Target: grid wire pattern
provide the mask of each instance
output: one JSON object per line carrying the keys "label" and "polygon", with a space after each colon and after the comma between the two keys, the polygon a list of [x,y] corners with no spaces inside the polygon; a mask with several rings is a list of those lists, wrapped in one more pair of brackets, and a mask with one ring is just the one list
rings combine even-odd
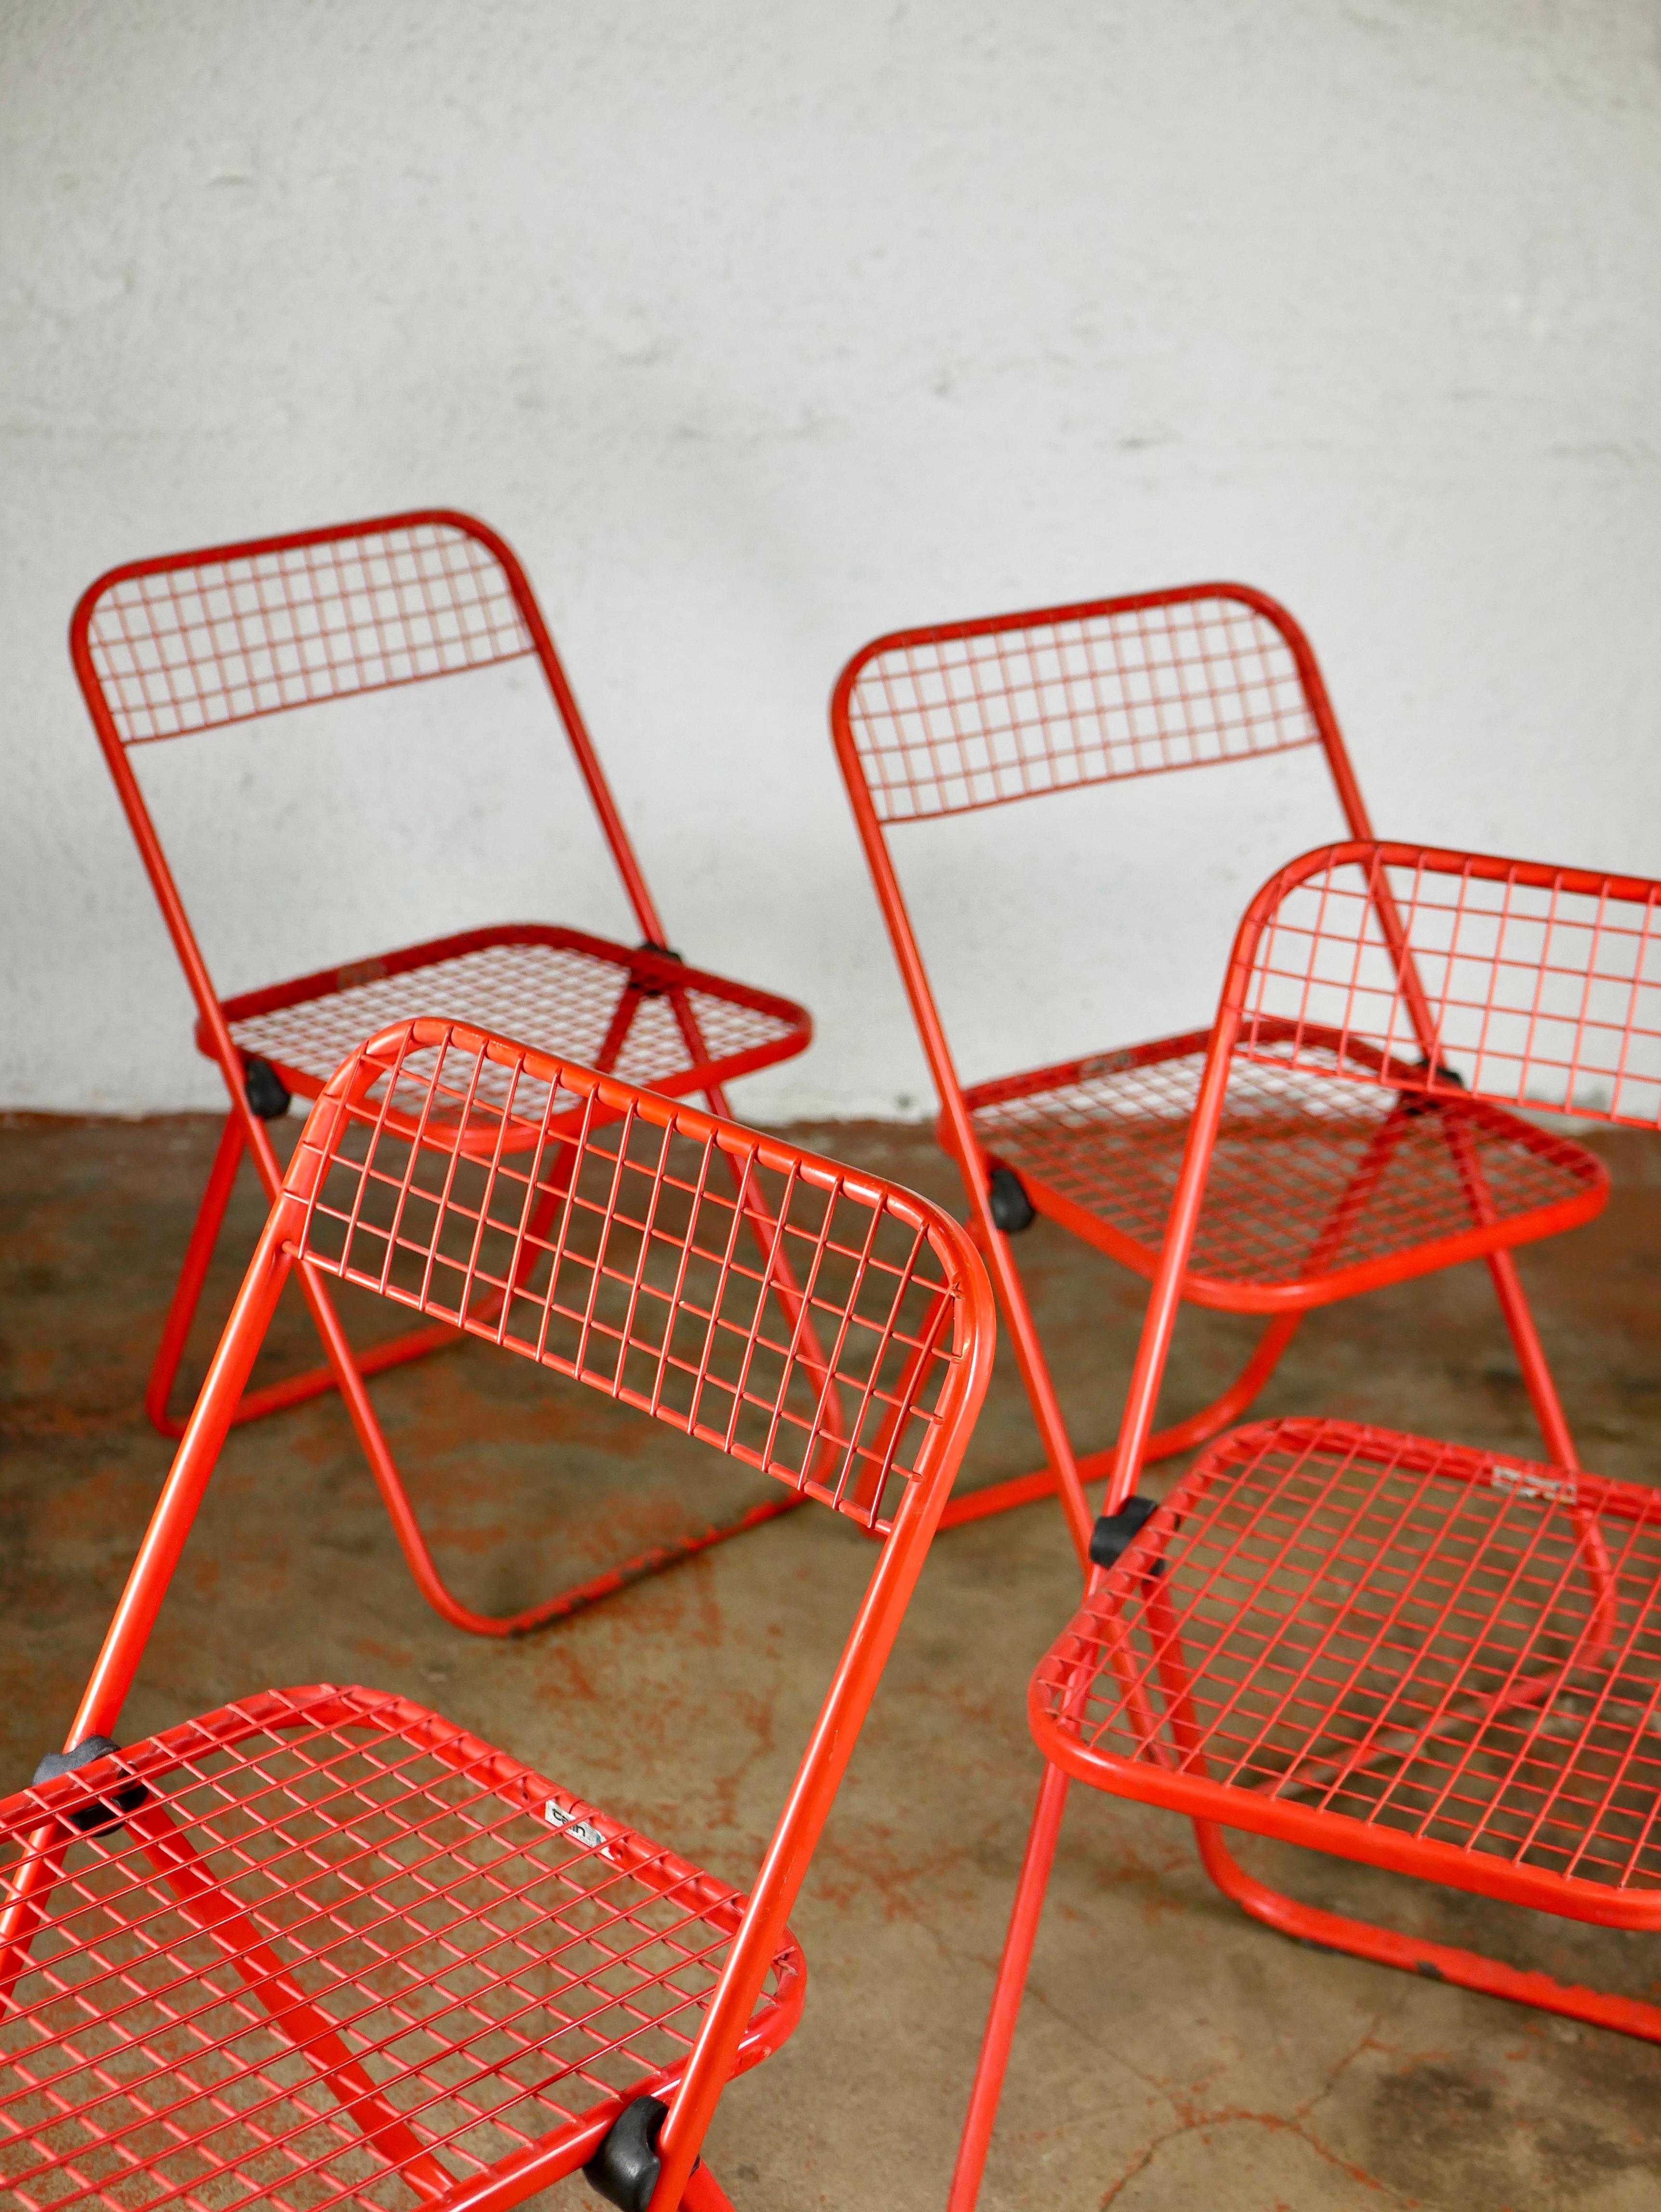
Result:
{"label": "grid wire pattern", "polygon": [[[1332,1034],[1413,1060],[1421,1047],[1376,905],[1380,884],[1390,893],[1434,1022],[1433,1065],[1416,1078],[1429,1091],[1453,1089],[1439,1071],[1451,1068],[1466,1089],[1500,1101],[1650,1127],[1661,1123],[1661,885],[1384,846],[1284,873],[1265,895],[1272,904],[1254,949],[1239,1051],[1298,1062],[1320,1056]],[[1369,1055],[1344,1054],[1344,1073],[1364,1073]]]}
{"label": "grid wire pattern", "polygon": [[502,1346],[644,1412],[842,1510],[864,1526],[883,1529],[945,1420],[952,1374],[970,1351],[960,1282],[921,1204],[897,1189],[503,1042],[423,1020],[364,1049],[356,1103],[332,1098],[316,1109],[301,1147],[320,1146],[300,1250],[329,1272]]}
{"label": "grid wire pattern", "polygon": [[354,530],[316,542],[209,562],[197,556],[113,581],[93,607],[88,635],[92,662],[120,742],[132,746],[344,696],[401,685],[528,654],[536,648],[501,562],[484,542],[452,525],[427,521],[379,531]]}
{"label": "grid wire pattern", "polygon": [[[272,2212],[395,2212],[435,2203],[516,2153],[570,2134],[685,2060],[744,1904],[733,1891],[431,1713],[374,1691],[314,1687],[259,1694],[0,1805],[0,1867],[10,1877],[46,1817],[95,1824],[117,1795],[143,1785],[143,1804],[90,1835],[58,1826],[52,1909],[0,2027],[0,2185],[17,2211],[231,2212],[257,2206]],[[756,2017],[798,2000],[799,1956],[785,1940]]]}
{"label": "grid wire pattern", "polygon": [[[1582,1147],[1488,1105],[1360,1087],[1338,1075],[1338,1053],[1305,1035],[1297,1040],[1300,1064],[1271,1060],[1265,1024],[1261,1062],[1234,1062],[1189,1265],[1190,1274],[1225,1284],[1284,1287],[1418,1250],[1479,1226],[1468,1170],[1474,1164],[1494,1218],[1507,1222],[1602,1188],[1603,1169]],[[1013,1079],[967,1093],[975,1132],[990,1156],[1144,1248],[1152,1266],[1162,1243],[1206,1056],[1204,1035],[1163,1047],[1104,1054],[1057,1071],[1057,1079]],[[1457,1125],[1467,1155],[1463,1165],[1449,1139]]]}
{"label": "grid wire pattern", "polygon": [[[621,1044],[612,1055],[606,1049],[632,977],[626,958],[608,959],[575,946],[502,941],[383,975],[379,962],[362,963],[342,988],[268,1012],[239,1017],[228,1007],[230,1033],[238,1047],[320,1087],[362,1040],[398,1021],[436,1007],[484,1031],[522,1037],[585,1063],[605,1062],[623,1079],[663,1088],[695,1073],[718,1085],[723,1065],[757,1051],[788,1050],[799,1027],[741,997],[691,985],[681,994],[703,1041],[704,1054],[694,1057],[667,993],[637,994]],[[507,1078],[501,1071],[485,1070],[486,1096],[496,1096]]]}
{"label": "grid wire pattern", "polygon": [[1279,627],[1250,603],[1220,593],[1007,618],[995,624],[913,634],[876,650],[859,669],[848,703],[849,725],[879,818],[889,823],[933,818],[1048,792],[1254,756],[1318,742],[1322,735],[1293,651]]}
{"label": "grid wire pattern", "polygon": [[[1253,1794],[1614,1891],[1661,1887],[1661,1495],[1527,1462],[1337,1422],[1285,1420],[1239,1430],[1210,1449],[1174,1490],[1045,1658],[1034,1686],[1043,1712],[1095,1751]],[[1605,1612],[1584,1534],[1607,1547],[1613,1599]]]}

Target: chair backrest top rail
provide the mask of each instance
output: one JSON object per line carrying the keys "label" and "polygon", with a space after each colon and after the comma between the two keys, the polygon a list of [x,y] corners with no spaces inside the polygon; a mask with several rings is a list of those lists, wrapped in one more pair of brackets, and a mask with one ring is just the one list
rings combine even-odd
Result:
{"label": "chair backrest top rail", "polygon": [[[1640,1127],[1661,1127],[1661,883],[1623,875],[1385,841],[1351,842],[1317,848],[1277,871],[1255,896],[1240,926],[1226,991],[1239,1007],[1238,1053],[1282,1065],[1314,1065],[1360,1079]],[[1433,1026],[1427,1050],[1411,1012],[1391,933],[1405,949]]]}
{"label": "chair backrest top rail", "polygon": [[512,550],[486,526],[453,510],[429,509],[136,561],[106,571],[84,593],[71,623],[71,653],[88,699],[102,708],[112,733],[123,747],[186,735],[337,698],[406,685],[526,656],[538,651],[534,605]]}
{"label": "chair backrest top rail", "polygon": [[862,647],[843,670],[833,696],[832,720],[845,761],[861,775],[876,815],[885,826],[960,813],[1026,797],[1325,744],[1330,752],[1340,744],[1313,654],[1294,618],[1268,595],[1244,585],[1213,581],[891,632]]}

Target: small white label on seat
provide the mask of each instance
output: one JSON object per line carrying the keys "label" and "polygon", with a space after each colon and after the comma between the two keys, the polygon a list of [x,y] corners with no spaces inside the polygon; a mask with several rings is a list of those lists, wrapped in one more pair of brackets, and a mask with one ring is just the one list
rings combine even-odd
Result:
{"label": "small white label on seat", "polygon": [[1555,1476],[1532,1466],[1508,1465],[1494,1461],[1488,1470],[1491,1488],[1530,1501],[1541,1501],[1573,1506],[1576,1502],[1576,1485],[1572,1475]]}
{"label": "small white label on seat", "polygon": [[1092,1056],[1079,1063],[1075,1080],[1081,1083],[1107,1078],[1124,1072],[1136,1064],[1137,1057],[1135,1048],[1123,1048]]}
{"label": "small white label on seat", "polygon": [[588,1847],[602,1847],[605,1840],[599,1830],[559,1806],[551,1799],[545,1805],[545,1817],[549,1825],[565,1832],[575,1842]]}

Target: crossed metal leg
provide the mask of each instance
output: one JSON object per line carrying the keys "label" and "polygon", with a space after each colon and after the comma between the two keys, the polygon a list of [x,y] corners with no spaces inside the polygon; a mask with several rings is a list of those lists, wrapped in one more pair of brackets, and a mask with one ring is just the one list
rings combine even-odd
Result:
{"label": "crossed metal leg", "polygon": [[[425,1601],[450,1625],[471,1633],[502,1638],[520,1635],[577,1612],[714,1546],[798,1509],[803,1500],[794,1493],[758,1502],[730,1519],[699,1527],[634,1554],[516,1613],[491,1615],[458,1598],[437,1565],[366,1387],[369,1376],[462,1342],[464,1332],[446,1323],[427,1324],[359,1352],[351,1347],[330,1294],[311,1268],[301,1265],[298,1278],[325,1352],[325,1364],[242,1395],[233,1419],[243,1424],[338,1389],[411,1574]],[[167,1408],[244,1152],[252,1152],[268,1198],[276,1198],[282,1171],[264,1125],[239,1106],[226,1118],[147,1388],[146,1409],[162,1434],[181,1436],[186,1424]],[[812,1326],[785,1259],[771,1249],[774,1293],[788,1329],[800,1333],[810,1362],[814,1358]],[[538,1224],[545,1228],[562,1194],[570,1156],[559,1155],[538,1199],[538,1213],[520,1267],[528,1268]],[[751,1188],[745,1204],[751,1233],[764,1252],[776,1243],[767,1210]],[[607,1039],[605,1060],[615,1059],[627,1036],[628,1021],[621,1018]],[[828,1407],[826,1451],[841,1432],[834,1389]],[[705,1095],[711,1113],[730,1119],[725,1092],[715,1087]],[[474,1318],[485,1318],[503,1295],[496,1292],[477,1309]],[[816,1371],[828,1373],[819,1355]]]}

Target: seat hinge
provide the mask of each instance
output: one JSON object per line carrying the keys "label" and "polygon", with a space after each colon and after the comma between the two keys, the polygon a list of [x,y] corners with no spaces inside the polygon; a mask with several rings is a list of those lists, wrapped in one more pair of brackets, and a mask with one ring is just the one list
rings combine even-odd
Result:
{"label": "seat hinge", "polygon": [[[1158,1501],[1133,1493],[1114,1514],[1098,1517],[1090,1540],[1089,1554],[1092,1563],[1105,1569],[1112,1568],[1158,1509]],[[1147,1571],[1156,1575],[1163,1573],[1165,1564],[1162,1557],[1152,1563]]]}
{"label": "seat hinge", "polygon": [[[1414,1072],[1424,1074],[1438,1085],[1459,1093],[1466,1092],[1468,1086],[1457,1072],[1442,1061],[1423,1059]],[[1437,1111],[1442,1102],[1435,1092],[1398,1093],[1403,1115],[1410,1118]]]}
{"label": "seat hinge", "polygon": [[[98,1834],[121,1825],[123,1819],[138,1809],[151,1794],[143,1784],[135,1781],[113,1793],[109,1800],[94,1800],[64,1814],[70,1825],[85,1834]],[[112,1738],[92,1735],[67,1752],[49,1753],[41,1759],[31,1779],[35,1787],[119,1752],[120,1747]]]}
{"label": "seat hinge", "polygon": [[622,2212],[646,2212],[661,2169],[656,2145],[669,2106],[657,2097],[644,2095],[636,2098],[618,2117],[581,2172],[591,2189]]}
{"label": "seat hinge", "polygon": [[283,1117],[289,1109],[292,1095],[268,1061],[256,1055],[244,1054],[244,1091],[252,1111],[264,1121]]}
{"label": "seat hinge", "polygon": [[993,1167],[989,1176],[989,1209],[995,1226],[1004,1235],[1015,1235],[1029,1228],[1037,1217],[1019,1175],[1008,1166],[1000,1165]]}
{"label": "seat hinge", "polygon": [[[637,950],[674,963],[684,966],[684,956],[676,949],[649,939],[642,939]],[[672,987],[661,981],[643,982],[637,976],[631,978],[642,998],[662,995]]]}

